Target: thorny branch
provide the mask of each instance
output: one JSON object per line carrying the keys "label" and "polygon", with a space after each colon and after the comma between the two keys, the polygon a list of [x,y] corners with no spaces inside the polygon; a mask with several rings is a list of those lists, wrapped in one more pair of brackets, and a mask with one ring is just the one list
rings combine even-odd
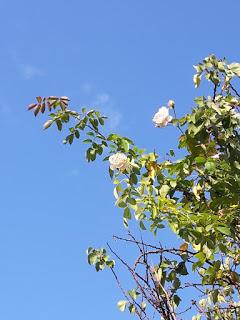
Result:
{"label": "thorny branch", "polygon": [[[136,285],[136,289],[139,293],[141,297],[141,302],[145,301],[149,304],[151,308],[147,310],[143,309],[140,303],[135,299],[128,295],[121,285],[115,271],[112,269],[116,281],[127,301],[135,307],[136,313],[139,319],[153,319],[153,313],[157,313],[161,315],[163,319],[170,320],[182,320],[181,316],[185,314],[194,307],[200,314],[204,314],[204,310],[199,306],[195,300],[191,301],[189,306],[186,306],[184,310],[178,310],[177,305],[174,301],[176,294],[180,295],[182,290],[186,289],[195,290],[199,293],[200,297],[206,296],[215,290],[221,290],[221,281],[226,283],[236,289],[238,289],[239,284],[234,282],[229,275],[211,285],[209,283],[193,282],[188,281],[182,282],[181,274],[178,275],[180,283],[177,288],[174,285],[174,281],[169,281],[171,272],[176,272],[183,261],[193,264],[195,252],[188,249],[185,250],[176,248],[165,248],[160,245],[159,246],[144,242],[143,239],[137,240],[130,231],[127,238],[114,235],[113,239],[131,244],[135,246],[139,253],[132,265],[126,261],[107,244],[110,251],[127,269],[130,273]],[[176,264],[171,263],[166,267],[162,269],[161,274],[158,272],[164,263],[172,261],[171,256],[175,257]],[[240,308],[230,304],[229,309],[237,313]],[[218,307],[222,311],[229,307]],[[206,263],[212,266],[210,262],[206,261]],[[224,315],[220,319],[225,320]]]}

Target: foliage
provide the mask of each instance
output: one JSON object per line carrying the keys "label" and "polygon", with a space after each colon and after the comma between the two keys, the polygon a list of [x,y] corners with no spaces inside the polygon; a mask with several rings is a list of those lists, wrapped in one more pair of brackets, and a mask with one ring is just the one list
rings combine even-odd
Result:
{"label": "foliage", "polygon": [[[196,315],[191,319],[240,319],[240,206],[240,149],[239,138],[240,116],[239,112],[240,96],[234,85],[240,76],[240,64],[234,63],[228,64],[226,60],[210,55],[195,67],[197,73],[193,77],[195,87],[199,87],[204,77],[213,85],[213,96],[200,96],[195,99],[195,106],[190,113],[178,119],[167,116],[167,121],[158,122],[160,127],[167,125],[170,121],[180,132],[178,148],[186,150],[183,159],[175,159],[174,151],[170,149],[167,161],[159,161],[156,152],[147,154],[136,146],[132,140],[117,134],[104,135],[101,130],[106,118],[94,110],[87,111],[84,107],[80,112],[70,110],[68,97],[51,97],[45,98],[37,97],[37,103],[28,106],[34,111],[35,116],[40,112],[50,111],[50,119],[44,125],[44,130],[56,123],[58,131],[62,130],[63,125],[72,123],[64,143],[72,144],[76,138],[87,144],[86,157],[87,161],[94,161],[97,156],[103,156],[104,160],[112,161],[111,155],[116,155],[114,164],[109,169],[109,175],[113,181],[116,204],[123,212],[124,226],[128,228],[129,220],[135,218],[141,230],[155,235],[156,239],[163,228],[169,227],[181,240],[180,246],[173,248],[161,245],[153,245],[137,239],[129,230],[127,238],[115,237],[115,239],[136,247],[138,255],[132,266],[108,245],[109,250],[117,260],[126,267],[135,284],[134,288],[127,291],[123,289],[116,272],[115,262],[109,258],[105,249],[88,249],[88,262],[96,267],[97,272],[107,267],[112,272],[121,290],[125,300],[119,301],[118,306],[121,312],[128,309],[130,313],[137,315],[139,319],[149,319],[158,313],[164,320],[185,319],[190,309],[196,309]],[[186,290],[190,290],[193,299],[187,303],[182,301]],[[175,104],[171,99],[167,107],[175,113]],[[121,159],[121,165],[115,162]]]}

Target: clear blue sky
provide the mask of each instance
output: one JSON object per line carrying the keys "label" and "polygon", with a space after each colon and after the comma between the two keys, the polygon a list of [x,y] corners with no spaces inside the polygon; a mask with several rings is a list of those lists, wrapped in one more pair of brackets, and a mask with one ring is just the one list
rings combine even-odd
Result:
{"label": "clear blue sky", "polygon": [[157,150],[161,154],[176,145],[176,133],[172,128],[154,129],[151,120],[159,105],[166,103],[169,98],[176,100],[178,114],[190,111],[194,95],[198,94],[192,85],[193,65],[209,53],[227,57],[231,61],[240,60],[239,23],[240,4],[238,0],[228,2],[221,0],[207,1],[115,0],[21,1],[1,0],[0,103],[1,159],[0,173],[1,199],[0,222],[0,319],[4,320],[129,319],[117,310],[116,303],[121,297],[109,273],[96,274],[86,263],[85,250],[89,245],[103,246],[113,233],[122,234],[121,212],[115,208],[111,182],[107,176],[107,167],[99,161],[93,165],[85,164],[82,147],[76,144],[70,148],[61,144],[62,137],[53,128],[44,133],[41,128],[43,119],[35,121],[32,114],[26,112],[25,105],[32,103],[36,95],[65,95],[71,97],[73,106],[96,105],[110,117],[109,129],[134,138],[138,145]]}

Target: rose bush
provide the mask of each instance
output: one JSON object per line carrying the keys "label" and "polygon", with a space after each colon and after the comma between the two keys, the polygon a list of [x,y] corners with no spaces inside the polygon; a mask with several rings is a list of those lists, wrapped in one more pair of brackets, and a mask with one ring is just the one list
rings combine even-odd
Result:
{"label": "rose bush", "polygon": [[[114,239],[122,242],[126,245],[135,247],[136,259],[132,261],[122,257],[108,244],[109,253],[126,268],[134,284],[132,288],[124,289],[117,272],[117,266],[104,248],[87,250],[89,264],[94,265],[97,271],[107,268],[111,271],[121,291],[124,300],[120,300],[118,304],[120,311],[128,310],[140,319],[154,319],[158,313],[160,319],[171,320],[189,319],[196,320],[240,320],[240,152],[240,94],[236,87],[240,77],[240,64],[234,63],[228,64],[226,60],[211,55],[195,66],[196,72],[193,78],[195,87],[199,87],[204,78],[212,85],[211,95],[196,97],[192,111],[178,119],[170,116],[168,107],[161,107],[152,119],[156,127],[164,127],[170,123],[180,131],[178,148],[185,150],[184,157],[176,159],[174,151],[170,150],[163,161],[159,161],[156,152],[146,153],[135,145],[131,139],[117,134],[104,135],[101,130],[106,118],[96,111],[83,109],[79,111],[71,110],[69,106],[69,99],[65,97],[52,97],[45,98],[37,97],[37,102],[28,107],[34,111],[35,116],[40,112],[50,111],[50,119],[44,125],[45,130],[55,123],[60,132],[65,124],[71,123],[64,143],[72,144],[74,140],[81,139],[87,144],[86,157],[88,161],[94,161],[96,157],[104,154],[104,161],[110,160],[109,175],[113,181],[116,204],[123,212],[123,223],[128,230],[127,237],[114,236]],[[131,220],[135,221],[139,229],[147,233],[147,239],[151,239],[150,233],[154,235],[156,240],[151,243],[137,238],[130,232],[129,225]],[[168,242],[159,244],[159,238],[162,242],[161,232],[165,227],[176,236],[175,246]],[[175,104],[171,101],[167,105],[175,111]]]}

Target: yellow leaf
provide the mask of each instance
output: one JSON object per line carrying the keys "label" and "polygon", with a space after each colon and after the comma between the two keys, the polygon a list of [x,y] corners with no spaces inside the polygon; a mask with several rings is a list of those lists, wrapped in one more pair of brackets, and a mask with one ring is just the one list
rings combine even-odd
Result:
{"label": "yellow leaf", "polygon": [[158,168],[158,166],[156,162],[154,161],[149,162],[146,166],[148,171],[148,176],[150,176],[153,180],[156,175],[156,172]]}
{"label": "yellow leaf", "polygon": [[183,251],[187,251],[188,249],[188,243],[184,243],[180,245],[179,249]]}
{"label": "yellow leaf", "polygon": [[200,84],[201,80],[201,77],[197,74],[195,74],[193,78],[193,83],[194,81],[195,88],[198,88]]}
{"label": "yellow leaf", "polygon": [[201,247],[201,245],[200,244],[196,245],[197,244],[192,244],[192,246],[195,251],[199,251]]}

